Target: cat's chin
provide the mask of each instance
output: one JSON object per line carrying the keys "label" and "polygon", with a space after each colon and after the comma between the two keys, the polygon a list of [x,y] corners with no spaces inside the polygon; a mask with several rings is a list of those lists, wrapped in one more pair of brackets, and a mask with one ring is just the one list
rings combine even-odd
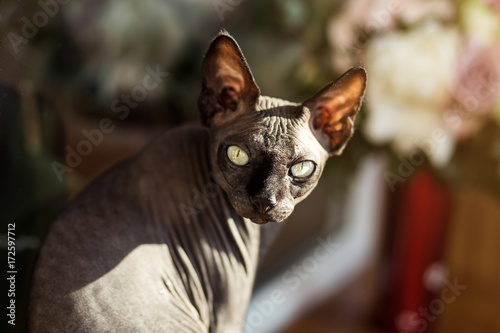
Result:
{"label": "cat's chin", "polygon": [[285,220],[290,214],[281,213],[269,214],[260,214],[257,212],[250,209],[241,209],[241,206],[233,205],[235,210],[238,215],[247,219],[248,219],[254,223],[261,225],[266,224],[269,222],[279,223]]}
{"label": "cat's chin", "polygon": [[272,221],[271,221],[263,217],[257,217],[255,218],[251,218],[250,220],[254,223],[261,225],[266,224],[269,222],[274,222]]}
{"label": "cat's chin", "polygon": [[266,218],[266,217],[259,216],[257,217],[249,218],[252,222],[260,225],[267,224],[268,222],[275,223],[279,223],[283,221],[278,221],[271,219]]}

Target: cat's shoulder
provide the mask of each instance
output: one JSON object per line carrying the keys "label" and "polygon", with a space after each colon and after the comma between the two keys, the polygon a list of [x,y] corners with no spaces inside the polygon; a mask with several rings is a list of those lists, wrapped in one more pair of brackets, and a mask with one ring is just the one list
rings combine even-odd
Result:
{"label": "cat's shoulder", "polygon": [[196,175],[208,174],[209,164],[209,146],[210,136],[208,130],[204,127],[198,124],[186,124],[165,131],[157,137],[138,154],[130,160],[130,167],[128,172],[133,176],[143,179],[154,179],[155,183],[160,180],[173,183],[183,180],[187,180],[191,179]]}
{"label": "cat's shoulder", "polygon": [[159,154],[162,156],[167,156],[178,155],[179,157],[184,154],[204,148],[208,142],[209,138],[208,130],[200,124],[192,123],[182,125],[165,131],[151,141],[149,145],[145,147],[141,154],[137,155],[141,158],[144,154],[153,156]]}
{"label": "cat's shoulder", "polygon": [[149,178],[159,180],[168,175],[176,174],[180,176],[187,171],[186,164],[204,164],[207,157],[207,146],[209,138],[208,131],[202,125],[192,123],[166,130],[155,138],[137,154],[119,163],[107,170],[89,185],[78,197],[76,201],[80,202],[84,198],[92,201],[97,197],[104,197],[104,202],[108,201],[108,197],[114,197],[118,195],[122,198],[129,195],[136,196],[138,184]]}

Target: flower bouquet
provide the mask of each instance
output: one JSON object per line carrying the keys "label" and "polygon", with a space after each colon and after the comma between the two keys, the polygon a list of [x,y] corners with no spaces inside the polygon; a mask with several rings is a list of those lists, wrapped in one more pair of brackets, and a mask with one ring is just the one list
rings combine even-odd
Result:
{"label": "flower bouquet", "polygon": [[[497,127],[500,122],[500,1],[496,0],[404,0],[356,0],[347,2],[341,11],[329,23],[327,32],[332,51],[332,67],[342,71],[353,65],[364,65],[370,75],[365,100],[366,116],[359,126],[370,143],[387,146],[398,158],[397,164],[408,163],[415,167],[427,159],[434,168],[451,177],[456,176],[462,180],[472,178],[466,172],[477,172],[468,167],[472,161],[489,168],[483,183],[491,185],[491,178],[496,185],[500,184],[500,134]],[[388,173],[386,177],[391,189],[404,178],[394,167],[394,173]],[[476,144],[476,154],[470,154],[472,144]],[[462,149],[468,154],[460,154]]]}

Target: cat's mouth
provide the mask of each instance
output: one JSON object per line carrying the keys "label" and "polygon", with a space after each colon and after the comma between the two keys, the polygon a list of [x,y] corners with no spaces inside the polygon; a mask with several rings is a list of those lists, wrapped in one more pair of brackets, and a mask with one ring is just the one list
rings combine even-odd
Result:
{"label": "cat's mouth", "polygon": [[257,224],[262,224],[260,225],[266,224],[269,222],[279,223],[284,221],[291,213],[291,211],[289,211],[281,209],[277,209],[266,213],[262,213],[257,211],[252,211],[247,218],[248,218],[253,222]]}
{"label": "cat's mouth", "polygon": [[268,212],[260,212],[246,202],[241,200],[238,196],[231,195],[229,198],[233,207],[238,215],[239,215],[250,220],[254,223],[261,225],[266,224],[269,222],[274,222],[278,223],[284,221],[291,213],[293,209],[286,209],[281,206],[276,207]]}

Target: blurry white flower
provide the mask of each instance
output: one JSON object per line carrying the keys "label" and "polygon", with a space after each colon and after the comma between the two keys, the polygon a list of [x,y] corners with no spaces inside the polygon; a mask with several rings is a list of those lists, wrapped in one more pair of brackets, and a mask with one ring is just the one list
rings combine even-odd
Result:
{"label": "blurry white flower", "polygon": [[366,41],[375,35],[394,29],[400,24],[408,26],[417,24],[431,17],[442,20],[451,20],[455,14],[455,8],[451,0],[353,0],[347,2],[341,14],[331,20],[327,28],[328,39],[333,51],[333,66],[343,72],[355,64],[364,50]]}
{"label": "blurry white flower", "polygon": [[453,19],[455,12],[455,4],[449,0],[407,0],[405,1],[401,1],[402,5],[402,9],[400,15],[400,20],[404,22],[407,25],[418,24],[424,20],[428,20],[429,18],[446,21]]}
{"label": "blurry white flower", "polygon": [[[395,21],[394,16],[395,10],[392,6],[388,8],[389,0],[353,0],[347,2],[341,15],[333,18],[330,22],[327,28],[328,39],[333,51],[333,66],[343,72],[353,65],[352,60],[356,61],[364,47],[363,42],[374,33],[386,31],[395,27]],[[396,5],[399,5],[399,1]]]}
{"label": "blurry white flower", "polygon": [[459,32],[455,29],[442,26],[434,21],[428,21],[408,32],[391,32],[373,39],[368,46],[365,65],[369,74],[369,83],[367,88],[366,101],[368,116],[364,128],[369,139],[376,143],[390,143],[397,153],[408,154],[418,148],[423,149],[435,166],[444,166],[449,160],[454,150],[454,140],[444,123],[442,112],[446,109],[455,80],[456,65],[460,44]]}

